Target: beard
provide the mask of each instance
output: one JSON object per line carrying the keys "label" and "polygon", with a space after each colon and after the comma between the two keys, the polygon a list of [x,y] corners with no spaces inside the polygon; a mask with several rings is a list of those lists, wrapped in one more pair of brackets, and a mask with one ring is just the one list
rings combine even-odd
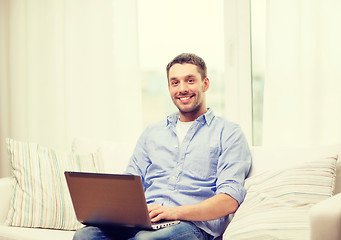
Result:
{"label": "beard", "polygon": [[[203,100],[194,97],[198,96],[194,94],[191,98],[193,102],[188,103],[190,104],[183,104],[178,98],[182,96],[177,96],[174,100],[173,98],[173,102],[178,109],[181,114],[186,115],[190,114],[193,115],[197,115],[197,113],[201,111],[203,104]],[[193,98],[195,98],[194,101],[193,100]]]}

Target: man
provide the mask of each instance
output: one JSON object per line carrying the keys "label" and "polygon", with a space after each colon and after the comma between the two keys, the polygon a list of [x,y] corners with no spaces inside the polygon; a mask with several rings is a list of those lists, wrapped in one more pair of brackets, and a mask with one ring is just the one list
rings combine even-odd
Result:
{"label": "man", "polygon": [[[207,108],[205,94],[210,84],[205,63],[201,58],[193,54],[181,54],[173,59],[167,66],[168,87],[171,97],[179,112],[168,116],[167,120],[150,126],[143,132],[137,144],[133,155],[127,168],[127,173],[140,175],[145,189],[145,194],[151,220],[155,222],[162,220],[180,220],[180,224],[174,225],[155,231],[145,231],[121,229],[101,229],[93,227],[84,228],[75,234],[75,239],[167,239],[187,240],[196,239],[213,239],[219,237],[226,228],[228,215],[235,212],[244,199],[246,192],[243,185],[251,164],[251,158],[247,142],[239,126],[215,115],[212,110]],[[81,238],[85,235],[89,238]]]}

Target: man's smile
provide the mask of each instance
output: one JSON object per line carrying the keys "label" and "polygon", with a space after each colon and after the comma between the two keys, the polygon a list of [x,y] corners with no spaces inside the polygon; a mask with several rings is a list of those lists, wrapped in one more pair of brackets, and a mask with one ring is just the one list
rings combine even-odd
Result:
{"label": "man's smile", "polygon": [[177,98],[183,103],[188,103],[193,96],[194,95],[190,96],[183,96]]}

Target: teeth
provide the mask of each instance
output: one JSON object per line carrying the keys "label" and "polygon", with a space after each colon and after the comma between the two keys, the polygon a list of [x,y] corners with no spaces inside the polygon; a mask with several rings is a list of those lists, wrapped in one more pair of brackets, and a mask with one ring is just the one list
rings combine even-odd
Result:
{"label": "teeth", "polygon": [[189,99],[191,97],[182,97],[184,98],[180,98],[180,100],[184,101]]}

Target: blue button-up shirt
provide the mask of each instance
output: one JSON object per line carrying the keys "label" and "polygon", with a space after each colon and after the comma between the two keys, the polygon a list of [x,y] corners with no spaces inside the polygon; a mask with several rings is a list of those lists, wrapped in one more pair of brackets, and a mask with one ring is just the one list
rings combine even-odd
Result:
{"label": "blue button-up shirt", "polygon": [[[251,163],[251,157],[246,139],[239,126],[215,115],[210,108],[206,113],[195,120],[185,136],[181,145],[179,145],[176,130],[176,125],[179,118],[179,113],[168,116],[167,120],[148,126],[142,134],[138,141],[132,157],[126,171],[126,173],[140,175],[144,186],[147,203],[154,203],[167,206],[176,206],[194,204],[198,203],[219,193],[228,194],[241,204],[246,194],[244,187],[244,180],[249,171]],[[203,222],[193,222],[199,227],[214,237],[220,236],[226,228],[228,215],[220,219]]]}

